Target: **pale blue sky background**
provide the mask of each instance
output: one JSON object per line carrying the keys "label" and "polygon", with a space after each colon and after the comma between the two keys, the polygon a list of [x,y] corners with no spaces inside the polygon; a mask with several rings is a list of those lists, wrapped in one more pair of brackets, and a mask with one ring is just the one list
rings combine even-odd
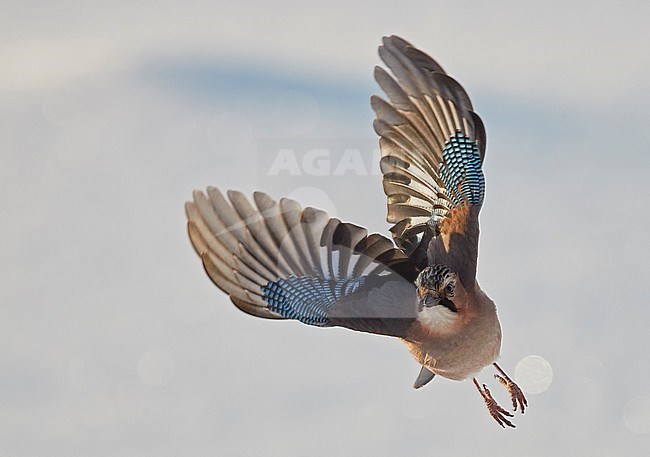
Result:
{"label": "pale blue sky background", "polygon": [[[650,221],[649,201],[650,9],[648,2],[382,2],[232,2],[4,2],[0,25],[0,255],[0,456],[332,456],[444,455],[448,456],[645,455],[650,451],[648,228]],[[269,322],[241,314],[206,278],[185,234],[183,204],[193,189],[209,185],[297,197],[305,205],[323,206],[339,217],[387,234],[385,200],[378,176],[267,176],[268,164],[279,148],[332,150],[333,161],[347,147],[372,156],[375,143],[369,97],[378,91],[371,77],[381,36],[396,32],[431,54],[466,87],[488,130],[487,195],[481,218],[480,283],[498,305],[504,333],[501,365],[513,374],[518,362],[531,354],[544,357],[553,368],[553,382],[543,394],[529,395],[530,407],[514,431],[502,431],[490,418],[472,384],[438,379],[417,392],[410,387],[419,370],[401,342],[338,329],[317,329],[290,322]],[[494,384],[488,370],[480,378]]]}

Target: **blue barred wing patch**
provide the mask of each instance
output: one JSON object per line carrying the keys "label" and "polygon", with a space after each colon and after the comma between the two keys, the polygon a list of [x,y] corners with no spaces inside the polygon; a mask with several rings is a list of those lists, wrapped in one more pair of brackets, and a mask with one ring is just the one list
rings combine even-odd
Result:
{"label": "blue barred wing patch", "polygon": [[334,280],[329,280],[321,278],[301,276],[302,277],[290,276],[286,278],[282,278],[275,281],[270,281],[260,288],[264,294],[263,300],[267,302],[270,310],[281,315],[286,318],[298,320],[306,324],[317,326],[328,326],[328,312],[337,301],[357,290],[363,283],[365,278],[346,278]]}
{"label": "blue barred wing patch", "polygon": [[456,207],[465,204],[476,205],[482,205],[485,191],[485,181],[481,166],[478,145],[459,130],[447,142],[442,152],[443,162],[439,167],[439,175],[446,188],[446,194]]}

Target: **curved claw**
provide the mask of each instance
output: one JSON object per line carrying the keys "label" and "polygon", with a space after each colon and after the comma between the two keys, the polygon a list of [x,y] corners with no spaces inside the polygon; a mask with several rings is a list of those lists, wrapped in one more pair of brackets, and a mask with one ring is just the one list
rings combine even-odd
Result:
{"label": "curved claw", "polygon": [[491,416],[498,424],[504,428],[507,426],[513,428],[517,427],[512,423],[505,417],[513,417],[513,414],[501,407],[492,396],[490,391],[484,383],[481,389],[475,377],[473,380],[475,385],[482,397]]}
{"label": "curved claw", "polygon": [[500,375],[496,374],[494,375],[497,380],[505,387],[509,394],[511,398],[513,406],[514,411],[520,410],[522,414],[525,412],[525,409],[528,405],[527,400],[524,395],[522,391],[516,383],[510,379],[504,371],[495,363],[494,364],[495,368],[501,373]]}

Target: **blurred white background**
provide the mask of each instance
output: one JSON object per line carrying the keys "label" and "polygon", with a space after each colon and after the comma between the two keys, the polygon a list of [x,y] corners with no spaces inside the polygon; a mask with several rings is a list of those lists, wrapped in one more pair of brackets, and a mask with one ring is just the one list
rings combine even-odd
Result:
{"label": "blurred white background", "polygon": [[[110,1],[4,2],[0,19],[0,247],[0,456],[352,456],[443,455],[448,456],[647,455],[650,450],[649,223],[650,3],[637,1],[520,2],[295,2]],[[359,150],[370,168],[376,143],[368,97],[379,92],[371,78],[382,34],[399,34],[435,57],[468,91],[488,130],[486,203],[483,208],[479,281],[498,305],[504,333],[501,365],[512,374],[519,362],[552,368],[553,380],[528,379],[530,410],[516,418],[518,429],[503,431],[489,416],[472,384],[437,379],[417,392],[411,387],[419,368],[402,344],[389,338],[259,319],[240,313],[206,277],[186,235],[183,205],[193,189],[213,185],[245,191],[263,190],[278,198],[288,195],[386,235],[385,200],[379,176],[354,172],[268,176],[268,165],[280,149]],[[505,393],[497,386],[492,391],[507,405]],[[487,369],[481,381],[496,384]],[[520,365],[518,377],[530,377]]]}

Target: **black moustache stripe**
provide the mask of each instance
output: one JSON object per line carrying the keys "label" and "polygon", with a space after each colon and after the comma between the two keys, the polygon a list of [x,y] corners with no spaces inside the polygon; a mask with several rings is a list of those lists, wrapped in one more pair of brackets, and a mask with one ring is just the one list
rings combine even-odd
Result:
{"label": "black moustache stripe", "polygon": [[445,306],[445,307],[454,312],[457,312],[457,309],[453,302],[446,298],[441,298],[439,302],[439,305]]}

